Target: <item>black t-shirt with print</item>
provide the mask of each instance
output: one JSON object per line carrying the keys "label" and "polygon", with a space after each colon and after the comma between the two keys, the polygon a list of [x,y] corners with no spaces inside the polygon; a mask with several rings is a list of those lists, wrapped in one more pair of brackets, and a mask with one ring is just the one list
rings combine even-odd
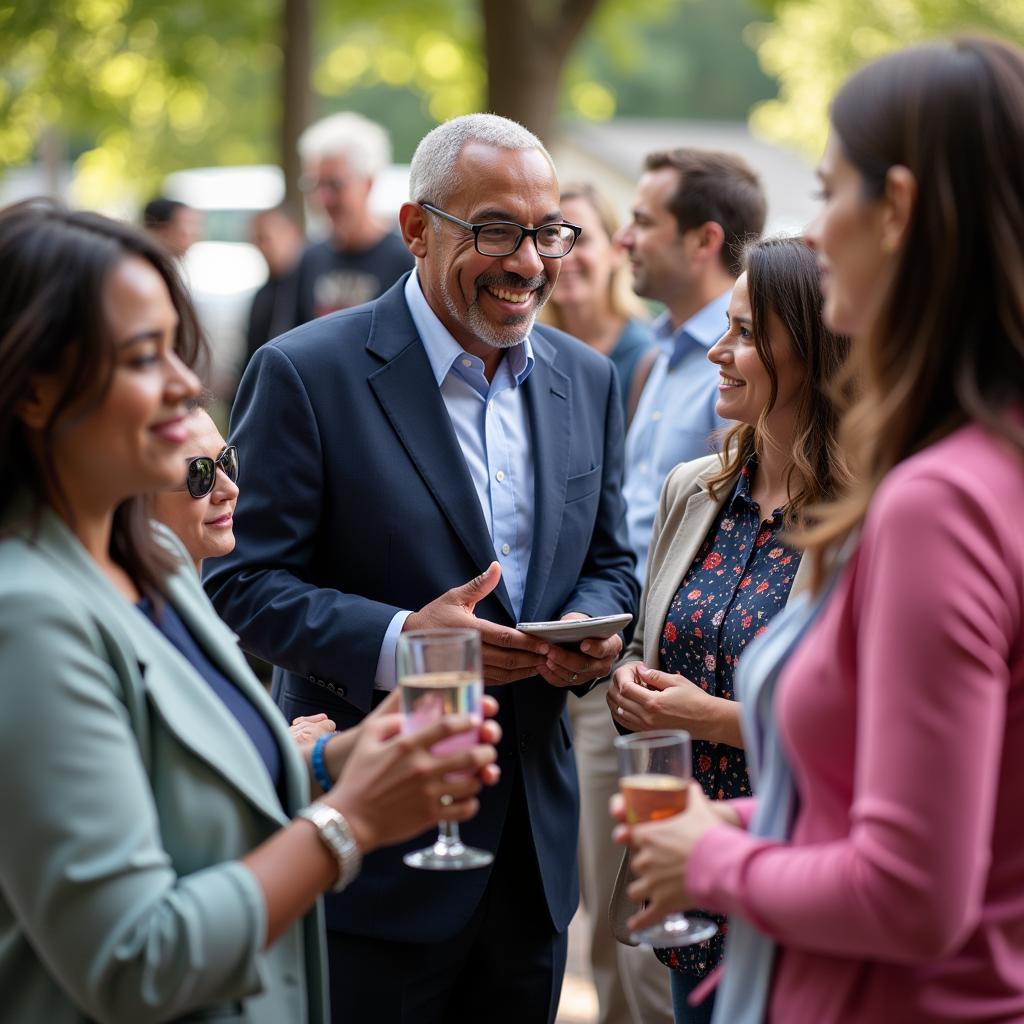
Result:
{"label": "black t-shirt with print", "polygon": [[297,272],[297,293],[296,326],[338,310],[359,305],[377,298],[414,265],[414,259],[397,233],[389,232],[368,249],[360,251],[343,251],[335,249],[329,240],[311,245],[303,253]]}

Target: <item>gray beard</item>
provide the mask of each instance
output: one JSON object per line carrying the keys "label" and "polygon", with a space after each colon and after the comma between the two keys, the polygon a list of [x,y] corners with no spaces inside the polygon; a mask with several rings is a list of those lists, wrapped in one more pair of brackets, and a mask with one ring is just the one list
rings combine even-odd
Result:
{"label": "gray beard", "polygon": [[505,325],[498,333],[493,322],[484,315],[475,300],[467,309],[464,315],[459,312],[445,280],[442,284],[442,298],[449,313],[454,320],[469,328],[480,341],[493,348],[504,350],[513,348],[522,343],[533,329],[539,307],[535,307],[531,313],[528,322],[524,325]]}

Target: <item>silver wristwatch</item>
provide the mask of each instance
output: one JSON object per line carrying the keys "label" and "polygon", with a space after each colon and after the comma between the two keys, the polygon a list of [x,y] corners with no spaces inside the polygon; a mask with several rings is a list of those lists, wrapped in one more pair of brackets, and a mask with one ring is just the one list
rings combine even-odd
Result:
{"label": "silver wristwatch", "polygon": [[316,826],[320,838],[338,862],[339,872],[338,880],[332,888],[332,892],[338,892],[345,888],[358,874],[361,866],[361,852],[348,823],[340,812],[323,802],[317,801],[297,811],[296,816],[310,821]]}

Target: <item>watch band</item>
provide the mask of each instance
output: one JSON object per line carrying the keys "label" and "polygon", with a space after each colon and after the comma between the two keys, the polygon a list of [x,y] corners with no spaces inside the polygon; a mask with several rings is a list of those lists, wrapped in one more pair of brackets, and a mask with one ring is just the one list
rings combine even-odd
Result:
{"label": "watch band", "polygon": [[342,814],[334,808],[321,801],[316,801],[296,812],[296,817],[303,818],[313,823],[321,840],[337,860],[339,871],[338,879],[330,891],[338,892],[345,888],[358,874],[361,866],[361,852],[348,823]]}

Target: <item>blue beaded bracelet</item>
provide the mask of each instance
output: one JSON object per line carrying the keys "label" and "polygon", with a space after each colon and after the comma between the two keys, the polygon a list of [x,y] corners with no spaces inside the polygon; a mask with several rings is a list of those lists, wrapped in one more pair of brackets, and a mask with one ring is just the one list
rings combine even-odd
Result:
{"label": "blue beaded bracelet", "polygon": [[324,750],[327,743],[339,733],[332,732],[320,736],[316,741],[312,749],[311,762],[313,774],[317,783],[325,793],[330,791],[333,786],[333,782],[326,768]]}

